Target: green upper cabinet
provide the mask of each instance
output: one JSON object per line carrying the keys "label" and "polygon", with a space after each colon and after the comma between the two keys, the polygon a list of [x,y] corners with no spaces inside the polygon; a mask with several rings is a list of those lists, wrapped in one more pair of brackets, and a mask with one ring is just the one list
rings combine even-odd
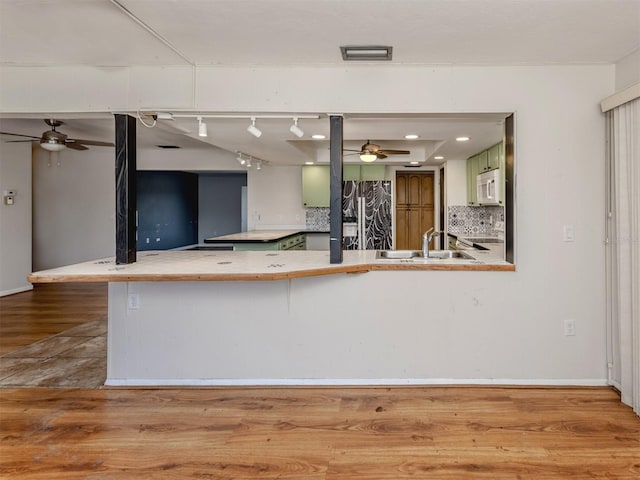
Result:
{"label": "green upper cabinet", "polygon": [[386,166],[382,164],[369,165],[347,164],[343,164],[343,181],[358,181],[385,180],[386,172]]}
{"label": "green upper cabinet", "polygon": [[343,180],[346,181],[355,181],[353,180],[359,181],[361,176],[361,166],[356,164],[343,164]]}
{"label": "green upper cabinet", "polygon": [[[303,205],[306,207],[328,207],[330,199],[330,170],[328,165],[313,165],[302,167],[302,189]],[[343,181],[380,180],[385,180],[386,170],[386,165],[369,165],[345,164],[343,167]]]}
{"label": "green upper cabinet", "polygon": [[471,206],[478,205],[477,199],[477,195],[476,178],[479,172],[479,156],[475,155],[467,160],[467,203]]}
{"label": "green upper cabinet", "polygon": [[502,168],[504,161],[503,143],[501,142],[491,147],[488,151],[487,166],[487,170],[491,170],[495,169]]}
{"label": "green upper cabinet", "polygon": [[306,207],[329,207],[330,191],[330,171],[328,165],[302,166],[302,189],[303,205]]}
{"label": "green upper cabinet", "polygon": [[[478,174],[495,169],[500,169],[501,178],[504,178],[504,150],[503,141],[488,149],[478,153],[467,160],[467,201],[469,206],[478,205],[477,200],[477,193],[476,178]],[[502,189],[504,190],[504,180]]]}

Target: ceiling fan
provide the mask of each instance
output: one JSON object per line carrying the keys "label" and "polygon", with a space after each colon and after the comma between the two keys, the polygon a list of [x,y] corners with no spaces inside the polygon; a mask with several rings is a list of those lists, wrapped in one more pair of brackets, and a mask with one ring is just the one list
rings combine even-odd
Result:
{"label": "ceiling fan", "polygon": [[43,133],[41,137],[5,132],[0,132],[0,134],[30,138],[30,140],[13,140],[7,142],[30,142],[38,140],[43,149],[54,152],[60,151],[67,147],[76,150],[86,150],[89,148],[85,145],[98,146],[114,146],[114,143],[90,140],[72,139],[65,134],[57,131],[56,127],[65,124],[61,120],[45,119],[45,123],[53,128]]}
{"label": "ceiling fan", "polygon": [[366,144],[364,144],[359,151],[357,150],[353,150],[345,149],[345,151],[357,152],[361,160],[365,162],[372,162],[378,159],[382,159],[387,158],[388,155],[401,155],[410,154],[409,150],[382,149],[379,145],[371,143],[368,139]]}

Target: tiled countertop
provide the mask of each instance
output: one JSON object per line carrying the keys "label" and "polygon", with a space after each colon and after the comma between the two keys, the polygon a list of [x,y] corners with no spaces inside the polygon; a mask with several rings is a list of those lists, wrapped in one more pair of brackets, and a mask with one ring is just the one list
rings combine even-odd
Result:
{"label": "tiled countertop", "polygon": [[329,264],[329,251],[203,251],[138,251],[137,262],[126,265],[116,265],[113,257],[32,273],[28,280],[33,283],[78,282],[163,281],[240,281],[275,280],[343,273],[362,273],[374,270],[469,270],[492,271],[514,271],[516,267],[491,254],[483,254],[482,260],[440,260],[436,259],[390,260],[377,260],[375,250],[343,251],[343,264]]}

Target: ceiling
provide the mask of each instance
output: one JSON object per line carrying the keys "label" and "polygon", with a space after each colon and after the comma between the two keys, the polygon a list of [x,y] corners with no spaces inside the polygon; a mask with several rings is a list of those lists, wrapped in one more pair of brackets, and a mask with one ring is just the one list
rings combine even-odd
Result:
{"label": "ceiling", "polygon": [[[375,44],[393,46],[393,60],[383,65],[502,65],[612,64],[640,48],[640,0],[179,0],[0,0],[0,65],[86,65],[103,66],[158,65],[344,65],[338,46]],[[464,158],[501,140],[503,113],[464,115],[350,115],[345,118],[345,148],[357,149],[369,139],[383,148],[410,149],[411,155],[389,157],[385,162],[405,164],[412,159],[424,163],[442,163],[432,157]],[[138,128],[139,146],[143,148],[172,144],[185,148],[222,148],[233,152],[240,151],[278,165],[328,160],[328,142],[310,140],[310,133],[328,134],[329,124],[326,115],[298,121],[305,137],[298,139],[289,132],[294,112],[290,118],[257,120],[263,135],[259,140],[247,133],[248,119],[207,118],[209,135],[204,142],[197,135],[196,118],[159,119],[154,129]],[[75,138],[113,141],[113,119],[108,115],[63,115],[47,112],[67,123],[58,129]],[[0,119],[0,130],[39,136],[45,129],[44,114]],[[472,138],[464,144],[452,140],[461,134]],[[419,134],[419,140],[404,141],[405,133]],[[346,161],[357,160],[357,156],[347,156]]]}

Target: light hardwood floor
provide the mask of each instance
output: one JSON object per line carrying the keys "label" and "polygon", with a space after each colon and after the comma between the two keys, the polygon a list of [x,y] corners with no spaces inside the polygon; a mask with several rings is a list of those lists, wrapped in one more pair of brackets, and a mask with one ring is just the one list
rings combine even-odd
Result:
{"label": "light hardwood floor", "polygon": [[129,479],[170,478],[257,479],[325,479],[329,480],[422,478],[429,479],[535,479],[640,478],[640,419],[620,403],[616,393],[607,388],[514,388],[418,387],[403,388],[117,389],[34,389],[0,390],[0,442],[2,478]]}
{"label": "light hardwood floor", "polygon": [[[321,479],[325,480],[422,478],[427,479],[640,479],[640,418],[622,404],[615,390],[603,388],[398,387],[388,388],[256,388],[162,389],[90,388],[0,388],[0,479],[152,479],[156,478],[265,479]],[[40,290],[29,297],[41,307],[21,306],[28,332],[20,334],[17,320],[9,329],[16,338],[35,338],[53,329],[46,322],[51,307],[53,324],[95,322],[94,314],[106,308],[106,294],[85,296],[82,309],[75,307],[74,318],[61,321],[57,313],[66,308],[59,303],[77,302],[75,295],[54,295],[52,286],[50,304],[35,299]],[[9,303],[2,299],[2,323]],[[31,333],[32,325],[42,325],[41,333]]]}

